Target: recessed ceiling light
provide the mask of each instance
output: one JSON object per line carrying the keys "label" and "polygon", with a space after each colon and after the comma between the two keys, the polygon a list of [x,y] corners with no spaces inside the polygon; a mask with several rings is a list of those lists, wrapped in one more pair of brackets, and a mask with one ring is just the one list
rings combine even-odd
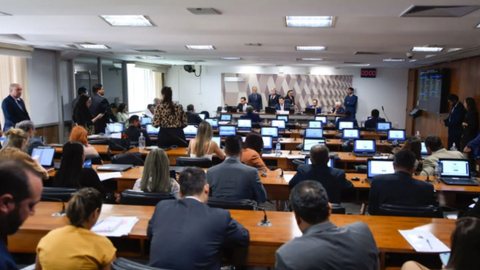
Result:
{"label": "recessed ceiling light", "polygon": [[215,50],[215,47],[212,45],[186,45],[186,48],[192,50]]}
{"label": "recessed ceiling light", "polygon": [[120,26],[141,27],[151,27],[155,25],[151,22],[149,18],[143,15],[100,15],[100,17],[112,26]]}
{"label": "recessed ceiling light", "polygon": [[387,58],[382,60],[384,61],[382,62],[403,62],[406,60],[402,58]]}
{"label": "recessed ceiling light", "polygon": [[333,26],[334,18],[333,16],[286,16],[286,23],[287,27],[304,27],[325,28],[331,27]]}
{"label": "recessed ceiling light", "polygon": [[434,54],[428,54],[430,55],[426,55],[425,58],[429,58],[437,56]]}
{"label": "recessed ceiling light", "polygon": [[320,58],[297,58],[297,61],[321,61],[324,59]]}
{"label": "recessed ceiling light", "polygon": [[241,60],[241,58],[239,57],[222,57],[223,60]]}
{"label": "recessed ceiling light", "polygon": [[450,48],[446,51],[448,52],[451,53],[449,52],[454,52],[462,50],[464,48]]}
{"label": "recessed ceiling light", "polygon": [[79,43],[78,46],[85,49],[97,49],[102,50],[109,49],[109,47],[103,44],[84,43]]}
{"label": "recessed ceiling light", "polygon": [[324,46],[296,46],[296,50],[299,51],[322,51],[326,50],[326,47]]}
{"label": "recessed ceiling light", "polygon": [[429,46],[414,46],[412,49],[412,51],[417,52],[441,52],[443,49],[443,47]]}

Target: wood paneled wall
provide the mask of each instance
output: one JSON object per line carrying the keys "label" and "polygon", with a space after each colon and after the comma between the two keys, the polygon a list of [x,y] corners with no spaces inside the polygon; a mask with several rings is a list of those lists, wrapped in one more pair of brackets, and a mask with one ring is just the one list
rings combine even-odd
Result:
{"label": "wood paneled wall", "polygon": [[44,139],[46,143],[57,143],[59,142],[58,129],[59,128],[58,125],[48,125],[50,126],[37,127],[36,130],[36,136],[42,136]]}
{"label": "wood paneled wall", "polygon": [[[446,68],[450,69],[451,75],[449,92],[452,93],[457,94],[462,102],[463,102],[466,97],[474,97],[477,103],[477,107],[480,107],[480,56],[448,62],[426,67],[422,67],[421,69],[428,68]],[[426,112],[422,112],[422,115],[414,120],[408,116],[406,126],[408,134],[414,134],[418,129],[423,137],[430,135],[437,135],[441,137],[445,146],[447,142],[447,128],[444,126],[443,121],[447,116],[447,114],[439,114]],[[415,107],[417,96],[416,82],[418,69],[411,69],[409,72],[408,95],[407,106],[409,110]]]}

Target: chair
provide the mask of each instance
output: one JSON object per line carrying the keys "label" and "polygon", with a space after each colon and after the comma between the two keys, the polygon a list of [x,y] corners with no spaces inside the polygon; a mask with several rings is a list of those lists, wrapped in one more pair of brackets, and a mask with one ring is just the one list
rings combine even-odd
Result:
{"label": "chair", "polygon": [[209,168],[212,166],[212,162],[210,159],[202,157],[198,158],[199,157],[179,157],[177,158],[176,159],[176,166],[192,167]]}
{"label": "chair", "polygon": [[248,210],[256,210],[257,208],[257,204],[255,201],[247,199],[239,200],[231,200],[219,198],[209,197],[208,204],[210,207],[217,208],[227,209]]}
{"label": "chair", "polygon": [[71,198],[72,194],[76,192],[78,190],[74,188],[54,187],[44,187],[42,193],[41,197],[41,201],[61,202],[65,202],[69,200]]}
{"label": "chair", "polygon": [[163,200],[170,200],[176,198],[170,193],[162,193],[146,192],[130,190],[124,190],[121,194],[120,204],[133,205],[146,205],[155,206],[159,202]]}
{"label": "chair", "polygon": [[111,266],[113,270],[166,270],[168,269],[161,268],[151,267],[141,263],[136,262],[123,258],[117,258],[112,264]]}
{"label": "chair", "polygon": [[331,212],[334,214],[346,214],[346,208],[344,207],[340,204],[336,203],[332,203],[331,206]]}
{"label": "chair", "polygon": [[128,164],[136,166],[143,166],[144,162],[142,158],[141,153],[121,153],[123,154],[118,154],[112,157],[111,160],[112,164]]}
{"label": "chair", "polygon": [[417,206],[394,205],[390,204],[380,204],[377,215],[396,216],[419,217],[432,217],[441,218],[443,217],[443,213],[440,207],[434,206],[435,205]]}

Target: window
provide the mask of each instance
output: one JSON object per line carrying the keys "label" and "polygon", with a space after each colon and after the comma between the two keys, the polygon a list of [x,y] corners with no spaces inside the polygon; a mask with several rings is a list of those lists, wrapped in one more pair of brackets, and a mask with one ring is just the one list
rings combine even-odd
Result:
{"label": "window", "polygon": [[163,84],[162,79],[162,73],[151,69],[136,66],[135,64],[127,64],[128,88],[128,104],[129,112],[138,114],[143,113],[146,109],[148,104],[153,103],[153,98],[160,96],[160,92]]}

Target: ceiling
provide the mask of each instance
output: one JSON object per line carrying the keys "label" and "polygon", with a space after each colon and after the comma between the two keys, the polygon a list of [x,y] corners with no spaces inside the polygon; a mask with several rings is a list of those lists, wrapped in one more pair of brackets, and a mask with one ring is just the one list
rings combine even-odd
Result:
{"label": "ceiling", "polygon": [[[403,12],[413,5],[480,5],[480,0],[363,0],[165,0],[85,0],[81,1],[51,0],[34,1],[28,0],[0,0],[0,11],[12,16],[0,16],[0,42],[12,43],[64,51],[65,57],[85,52],[112,58],[167,64],[188,64],[185,60],[202,62],[206,65],[277,65],[300,66],[346,66],[345,62],[367,63],[374,67],[410,67],[446,61],[480,54],[480,30],[474,27],[480,23],[480,9],[460,18],[427,18],[399,17]],[[334,27],[325,29],[291,28],[284,27],[286,15],[329,15],[336,16]],[[147,15],[156,26],[144,28],[124,27],[112,27],[102,20],[98,15],[120,15]],[[428,53],[414,53],[412,58],[417,62],[409,62],[406,55],[414,45],[439,45],[448,48],[461,48],[465,50],[449,53],[445,51],[430,58],[424,58]],[[72,49],[69,45],[83,42],[107,44],[111,49],[105,52]],[[214,8],[220,11],[222,15],[194,15],[186,10],[193,7]],[[295,45],[325,45],[328,50],[321,52],[295,52]],[[185,48],[185,44],[213,44],[217,50],[211,51],[192,51]],[[383,58],[406,58],[404,63],[385,63]],[[166,51],[163,53],[138,53],[138,49],[152,49]],[[323,58],[323,61],[309,62],[296,60],[305,57]],[[220,57],[240,56],[243,60],[227,61]],[[375,55],[354,55],[358,51],[379,53]],[[161,56],[153,59],[139,60],[138,56]],[[244,46],[247,43],[262,43],[261,47]]]}

